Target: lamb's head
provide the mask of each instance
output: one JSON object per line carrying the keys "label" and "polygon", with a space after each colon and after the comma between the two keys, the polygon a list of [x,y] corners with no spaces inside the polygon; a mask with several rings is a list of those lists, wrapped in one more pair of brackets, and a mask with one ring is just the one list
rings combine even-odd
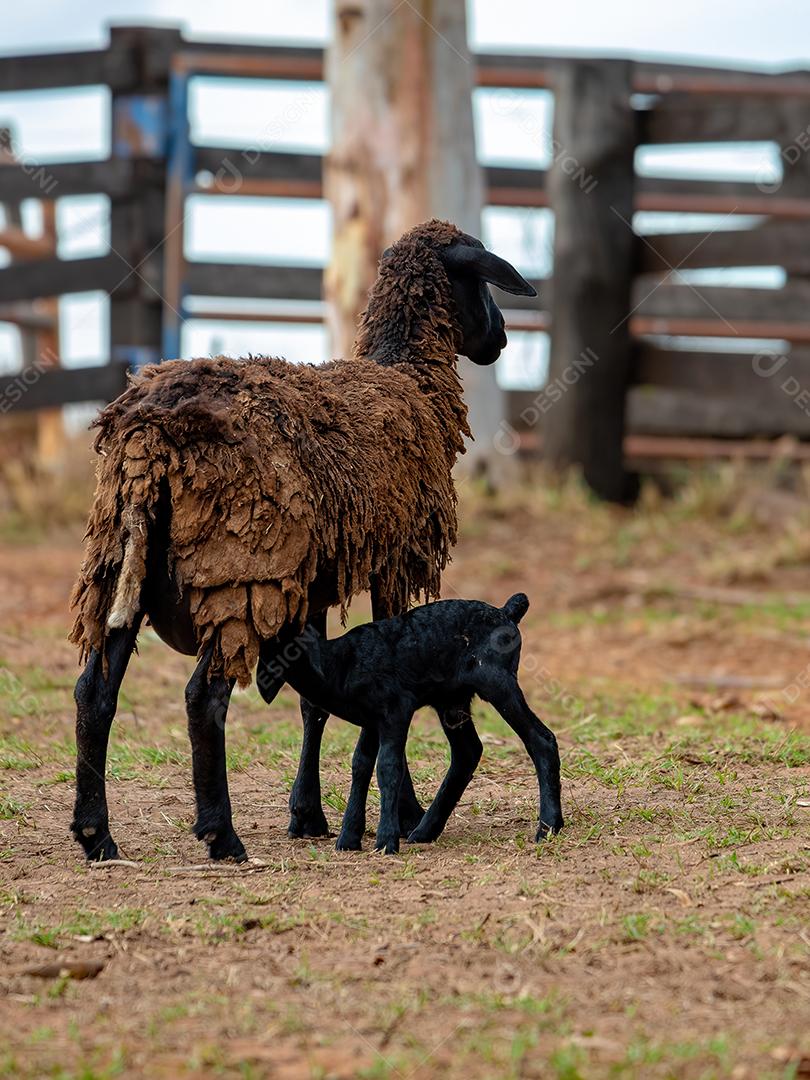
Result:
{"label": "lamb's head", "polygon": [[369,297],[368,309],[363,317],[356,347],[358,352],[384,362],[394,362],[405,355],[425,354],[438,339],[446,353],[464,355],[479,366],[493,364],[507,343],[503,316],[488,287],[489,283],[515,295],[536,296],[536,291],[508,262],[487,250],[479,240],[447,222],[433,220],[416,226],[384,252],[380,264],[380,275]]}

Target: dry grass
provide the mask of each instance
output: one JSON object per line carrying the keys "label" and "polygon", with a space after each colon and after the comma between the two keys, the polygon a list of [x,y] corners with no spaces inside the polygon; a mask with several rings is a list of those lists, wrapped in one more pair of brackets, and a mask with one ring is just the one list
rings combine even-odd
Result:
{"label": "dry grass", "polygon": [[[0,1074],[73,1080],[127,1076],[555,1078],[784,1078],[802,1075],[810,1054],[806,1020],[810,988],[810,746],[804,673],[809,617],[804,479],[790,493],[767,474],[691,478],[669,502],[649,488],[637,513],[593,505],[577,486],[539,484],[489,500],[469,489],[462,506],[463,533],[446,591],[499,601],[519,586],[530,594],[522,677],[528,697],[561,738],[567,829],[550,843],[533,844],[535,786],[529,761],[509,731],[482,706],[476,717],[486,745],[483,764],[440,843],[387,859],[370,851],[338,855],[329,841],[294,842],[285,837],[286,801],[298,752],[299,726],[291,693],[269,711],[252,691],[237,696],[228,733],[235,821],[254,861],[246,866],[191,869],[203,855],[188,831],[193,810],[181,691],[191,665],[146,633],[125,685],[110,752],[110,797],[114,832],[132,866],[87,869],[66,833],[72,794],[71,690],[76,660],[65,642],[64,598],[79,555],[76,533],[30,544],[28,529],[0,547],[6,579],[0,592],[0,901],[3,912],[0,1029]],[[323,770],[327,815],[336,827],[347,788],[353,730],[333,721],[327,731]],[[443,740],[431,716],[417,721],[409,749],[418,791],[435,791],[446,761]],[[103,962],[96,979],[37,978],[21,973],[26,966],[52,960]],[[685,588],[727,590],[723,603],[698,599]],[[738,576],[743,556],[760,572]],[[683,680],[705,677],[699,690]]]}

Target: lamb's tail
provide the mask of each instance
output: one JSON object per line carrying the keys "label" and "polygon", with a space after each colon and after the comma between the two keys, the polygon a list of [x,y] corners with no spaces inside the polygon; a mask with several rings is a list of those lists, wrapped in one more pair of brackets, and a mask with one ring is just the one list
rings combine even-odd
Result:
{"label": "lamb's tail", "polygon": [[148,547],[148,523],[147,516],[142,507],[136,505],[127,507],[122,516],[122,523],[126,531],[126,539],[124,545],[124,555],[118,575],[114,594],[107,618],[107,628],[112,629],[131,627],[139,611],[141,592],[146,575]]}
{"label": "lamb's tail", "polygon": [[518,624],[528,609],[529,605],[528,597],[523,593],[516,593],[508,599],[501,609],[504,613],[513,623]]}

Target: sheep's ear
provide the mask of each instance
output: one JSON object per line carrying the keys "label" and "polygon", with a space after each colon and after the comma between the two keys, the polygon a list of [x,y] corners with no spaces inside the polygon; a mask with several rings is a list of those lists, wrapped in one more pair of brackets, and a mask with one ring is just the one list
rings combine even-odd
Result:
{"label": "sheep's ear", "polygon": [[487,282],[511,294],[533,297],[537,295],[536,290],[510,263],[482,247],[476,247],[460,243],[456,243],[442,249],[441,256],[446,269],[474,275]]}

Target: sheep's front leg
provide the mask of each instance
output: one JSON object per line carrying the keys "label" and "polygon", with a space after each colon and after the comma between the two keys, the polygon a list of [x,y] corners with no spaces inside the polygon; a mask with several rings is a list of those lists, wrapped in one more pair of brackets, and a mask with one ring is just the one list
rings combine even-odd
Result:
{"label": "sheep's front leg", "polygon": [[[322,737],[329,713],[302,698],[300,704],[303,728],[303,737],[298,769],[289,800],[290,818],[288,834],[295,838],[329,836],[330,830],[322,807],[320,777],[320,756]],[[313,614],[308,622],[321,637],[326,637],[327,611]],[[280,661],[283,666],[284,661],[282,653]]]}
{"label": "sheep's front leg", "polygon": [[398,725],[386,724],[386,730],[380,733],[380,747],[377,760],[377,776],[381,799],[380,816],[375,845],[377,850],[382,850],[387,854],[395,854],[399,852],[400,830],[399,806],[400,802],[400,790],[404,779],[405,750],[408,722]]}
{"label": "sheep's front leg", "polygon": [[329,714],[311,703],[302,699],[300,704],[303,727],[303,739],[298,771],[289,799],[290,819],[288,831],[292,838],[330,836],[329,827],[322,808],[319,766],[322,737]]}
{"label": "sheep's front leg", "polygon": [[116,710],[119,690],[136,641],[141,620],[139,616],[132,627],[113,630],[108,635],[105,643],[106,677],[101,653],[93,649],[83,672],[77,682],[74,695],[77,708],[76,731],[77,752],[75,805],[71,831],[82,847],[89,862],[118,859],[118,849],[110,834],[106,794],[105,773],[109,733]]}
{"label": "sheep's front leg", "polygon": [[556,738],[531,710],[515,678],[511,677],[496,687],[488,689],[485,698],[493,705],[521,739],[535,766],[539,788],[539,818],[536,840],[540,841],[550,833],[558,833],[563,827],[564,823],[561,806],[560,759]]}
{"label": "sheep's front leg", "polygon": [[451,759],[448,771],[433,801],[419,824],[407,838],[410,843],[429,843],[437,839],[443,831],[452,812],[472,779],[482,754],[482,745],[471,718],[459,726],[448,726],[443,716],[439,716],[443,729],[450,745]]}
{"label": "sheep's front leg", "polygon": [[[403,755],[403,766],[404,774],[399,796],[399,814],[401,833],[401,837],[407,837],[412,830],[416,828],[423,817],[425,812],[416,795],[408,764],[407,758]],[[385,619],[402,613],[402,610],[394,610],[381,592],[377,580],[373,578],[371,586],[371,607],[373,620]]]}
{"label": "sheep's front leg", "polygon": [[211,656],[210,649],[200,661],[186,689],[186,702],[189,734],[191,743],[193,774],[197,813],[193,831],[197,838],[206,842],[209,855],[214,860],[232,859],[238,862],[246,861],[246,850],[233,827],[227,777],[225,742],[225,726],[229,702],[234,682],[223,677],[209,678],[208,671]]}
{"label": "sheep's front leg", "polygon": [[337,850],[361,850],[366,821],[366,807],[369,787],[379,749],[379,737],[376,729],[362,728],[352,759],[352,783],[340,834],[336,844]]}

